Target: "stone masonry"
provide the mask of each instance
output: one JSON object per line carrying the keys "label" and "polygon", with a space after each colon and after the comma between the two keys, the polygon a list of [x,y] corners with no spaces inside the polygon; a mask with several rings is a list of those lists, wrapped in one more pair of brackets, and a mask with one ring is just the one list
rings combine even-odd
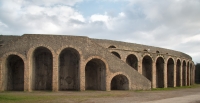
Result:
{"label": "stone masonry", "polygon": [[0,35],[0,91],[29,91],[42,90],[63,91],[80,90],[78,91],[91,90],[101,90],[105,91],[116,90],[149,90],[152,88],[164,88],[182,86],[188,86],[194,84],[195,66],[190,56],[184,53],[172,50],[156,47],[138,44],[115,41],[108,40],[92,39],[87,37],[75,36],[53,35],[27,34],[20,36],[8,36]]}

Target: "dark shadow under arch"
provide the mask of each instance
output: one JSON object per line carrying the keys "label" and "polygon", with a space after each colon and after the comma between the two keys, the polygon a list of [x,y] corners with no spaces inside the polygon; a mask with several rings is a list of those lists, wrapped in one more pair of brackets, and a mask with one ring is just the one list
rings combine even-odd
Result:
{"label": "dark shadow under arch", "polygon": [[128,55],[126,59],[126,63],[136,70],[138,70],[138,60],[136,56],[132,54],[131,54],[129,55]]}
{"label": "dark shadow under arch", "polygon": [[116,75],[116,76],[112,78],[111,83],[111,90],[129,90],[129,82],[126,76],[119,74],[120,75]]}
{"label": "dark shadow under arch", "polygon": [[16,55],[10,55],[7,59],[6,65],[7,69],[7,90],[10,91],[23,91],[24,89],[24,62],[21,57],[20,57]]}
{"label": "dark shadow under arch", "polygon": [[170,58],[169,60],[168,58],[167,67],[167,83],[168,87],[174,87],[174,62],[172,58]]}
{"label": "dark shadow under arch", "polygon": [[190,85],[189,80],[190,75],[189,72],[189,61],[187,64],[187,74],[186,72],[187,76],[187,83],[186,83],[188,87]]}
{"label": "dark shadow under arch", "polygon": [[190,85],[192,85],[192,75],[193,77],[192,70],[192,62],[190,65],[189,71],[190,69]]}
{"label": "dark shadow under arch", "polygon": [[116,48],[116,46],[112,45],[107,48]]}
{"label": "dark shadow under arch", "polygon": [[121,59],[121,55],[120,57],[119,53],[112,51],[114,52],[110,52],[113,54],[120,59]]}
{"label": "dark shadow under arch", "polygon": [[182,71],[182,86],[186,86],[186,70],[187,70],[186,66],[186,62],[184,61],[183,60]]}
{"label": "dark shadow under arch", "polygon": [[144,58],[143,56],[142,65],[142,75],[143,75],[148,79],[151,81],[152,81],[152,58],[149,56],[145,56]]}
{"label": "dark shadow under arch", "polygon": [[105,90],[106,88],[106,66],[104,62],[102,60],[98,59],[94,59],[90,60],[86,65],[85,70],[85,89],[88,90]]}
{"label": "dark shadow under arch", "polygon": [[79,68],[80,56],[77,50],[72,48],[67,48],[63,50],[62,51],[59,57],[59,90],[78,90],[79,88]]}
{"label": "dark shadow under arch", "polygon": [[53,64],[53,58],[52,54],[50,50],[44,47],[39,47],[37,48],[36,48],[33,54],[33,75],[32,82],[33,80],[32,84],[33,90],[52,90],[52,80]]}
{"label": "dark shadow under arch", "polygon": [[181,62],[178,58],[176,65],[176,86],[180,86],[181,81],[180,83],[181,80],[180,77],[180,73],[181,69],[180,71],[181,67]]}
{"label": "dark shadow under arch", "polygon": [[157,88],[163,88],[164,86],[164,59],[162,57],[158,57],[156,61],[156,80]]}

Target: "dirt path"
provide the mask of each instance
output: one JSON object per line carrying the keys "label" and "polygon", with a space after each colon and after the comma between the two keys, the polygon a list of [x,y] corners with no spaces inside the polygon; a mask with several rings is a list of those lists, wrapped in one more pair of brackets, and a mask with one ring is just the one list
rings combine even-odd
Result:
{"label": "dirt path", "polygon": [[164,99],[152,101],[146,102],[142,102],[145,103],[200,103],[200,93],[193,95],[189,95],[180,97],[176,97]]}
{"label": "dirt path", "polygon": [[[200,103],[200,88],[191,88],[189,89],[182,89],[166,91],[151,91],[133,92],[129,92],[127,91],[126,95],[120,97],[102,98],[93,98],[86,101],[83,103]],[[114,93],[118,91],[113,92]]]}

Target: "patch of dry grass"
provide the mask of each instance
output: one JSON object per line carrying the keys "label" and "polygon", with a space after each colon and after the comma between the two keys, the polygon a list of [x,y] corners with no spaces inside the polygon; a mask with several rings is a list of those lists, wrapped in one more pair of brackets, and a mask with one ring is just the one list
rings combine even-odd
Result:
{"label": "patch of dry grass", "polygon": [[70,94],[67,94],[71,92],[48,92],[42,91],[44,92],[40,92],[36,91],[38,92],[1,92],[0,95],[0,103],[33,103],[37,102],[42,103],[53,103],[57,102],[61,103],[70,102],[74,102],[79,103],[87,100],[93,98],[99,98],[116,97],[122,97],[127,95],[127,93],[122,91],[123,92],[117,91],[112,92],[98,91],[90,91],[78,92],[74,92]]}

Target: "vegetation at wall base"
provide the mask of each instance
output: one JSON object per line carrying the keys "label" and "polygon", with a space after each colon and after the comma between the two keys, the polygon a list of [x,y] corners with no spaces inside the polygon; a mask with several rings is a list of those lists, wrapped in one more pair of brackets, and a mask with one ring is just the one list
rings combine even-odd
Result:
{"label": "vegetation at wall base", "polygon": [[187,86],[175,87],[161,88],[153,88],[152,91],[163,91],[161,90],[165,91],[172,90],[181,89],[192,88],[196,88],[200,87],[200,84],[193,84],[195,85]]}

